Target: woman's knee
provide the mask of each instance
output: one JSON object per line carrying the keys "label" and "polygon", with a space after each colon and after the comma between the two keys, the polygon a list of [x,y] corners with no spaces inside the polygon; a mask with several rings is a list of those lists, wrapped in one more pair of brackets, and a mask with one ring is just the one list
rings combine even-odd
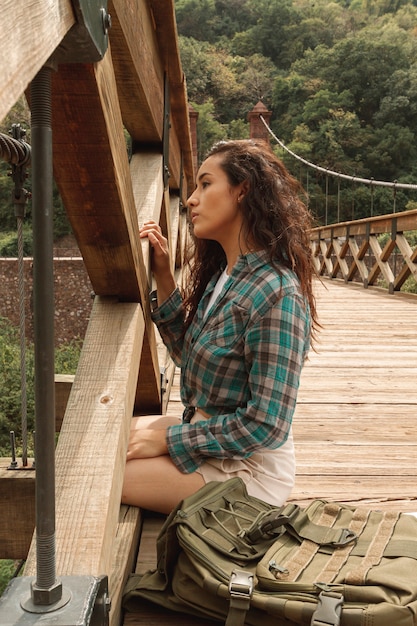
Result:
{"label": "woman's knee", "polygon": [[204,481],[200,473],[185,474],[181,473],[168,456],[145,459],[134,459],[126,463],[124,481],[122,491],[122,503],[165,513],[169,513],[181,500],[195,492],[204,485]]}

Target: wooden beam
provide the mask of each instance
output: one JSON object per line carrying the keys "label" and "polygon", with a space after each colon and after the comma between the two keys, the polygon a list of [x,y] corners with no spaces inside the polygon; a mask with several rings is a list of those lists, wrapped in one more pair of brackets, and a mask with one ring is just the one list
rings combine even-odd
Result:
{"label": "wooden beam", "polygon": [[53,81],[53,132],[55,177],[95,293],[101,296],[116,296],[120,301],[142,301],[146,325],[143,361],[146,366],[146,371],[141,372],[141,401],[147,406],[159,407],[160,398],[160,377],[156,354],[156,344],[149,311],[149,290],[138,230],[138,220],[126,145],[110,49],[102,61],[96,64],[61,65]]}
{"label": "wooden beam", "polygon": [[[149,220],[160,221],[164,190],[163,175],[163,157],[161,153],[155,152],[143,152],[133,154],[131,160],[130,165],[131,177],[139,226]],[[148,281],[148,285],[151,285],[149,242],[147,238],[141,240],[142,255],[147,274]]]}
{"label": "wooden beam", "polygon": [[149,9],[148,3],[141,0],[134,0],[130,2],[123,0],[109,0],[109,11],[112,16],[112,27],[109,34],[113,52],[115,72],[123,121],[133,140],[154,144],[162,142],[164,106],[164,71],[161,61],[156,38],[153,17]]}
{"label": "wooden beam", "polygon": [[[161,209],[164,190],[163,183],[163,154],[152,152],[132,154],[130,169],[138,222],[140,224],[147,220],[152,219],[159,223],[161,214]],[[152,331],[152,342],[144,346],[141,358],[135,404],[135,413],[159,413],[161,409],[161,390],[160,367],[155,336]],[[150,271],[149,242],[141,239],[142,255],[147,273],[146,288],[149,293],[152,282]],[[149,329],[151,324],[149,319]]]}
{"label": "wooden beam", "polygon": [[136,215],[125,139],[110,51],[109,49],[103,60],[96,64],[61,65],[53,80],[53,125],[54,169],[55,177],[95,293],[102,296],[114,296],[127,301],[147,301],[146,276],[141,256]]}
{"label": "wooden beam", "polygon": [[329,239],[336,237],[356,236],[359,235],[367,236],[371,234],[377,235],[383,233],[392,232],[394,221],[396,224],[397,232],[404,232],[417,229],[417,209],[412,210],[396,213],[351,221],[339,223],[335,225],[323,226],[311,230],[311,234],[312,238]]}
{"label": "wooden beam", "polygon": [[75,376],[71,375],[55,374],[55,414],[56,432],[61,431],[62,424],[71,390]]}
{"label": "wooden beam", "polygon": [[[113,558],[112,549],[119,517],[121,493],[130,423],[132,417],[138,372],[139,358],[144,332],[144,323],[140,305],[135,303],[120,303],[110,299],[96,298],[92,312],[56,451],[56,517],[57,575],[101,575],[110,573]],[[35,569],[35,550],[33,541],[24,574],[33,576]]]}
{"label": "wooden beam", "polygon": [[171,188],[179,189],[182,185],[181,176],[181,162],[183,166],[184,183],[183,187],[184,199],[191,193],[194,183],[194,169],[185,78],[182,69],[180,60],[174,6],[174,2],[144,2],[144,0],[133,0],[127,4],[124,0],[112,0],[109,4],[109,11],[114,17],[110,38],[123,121],[126,128],[134,141],[144,144],[160,144],[163,139],[164,111],[164,74],[167,72],[170,90],[170,120],[171,124],[169,166],[171,176],[169,184]]}
{"label": "wooden beam", "polygon": [[0,499],[2,511],[0,530],[0,559],[26,560],[35,525],[35,472],[30,469],[33,461],[29,460],[28,469],[7,470],[12,459],[2,458],[0,462]]}
{"label": "wooden beam", "polygon": [[121,606],[123,592],[129,574],[134,571],[143,520],[143,513],[138,507],[130,507],[122,505],[119,512],[119,518],[115,540],[113,544],[113,555],[112,566],[109,581],[109,587],[112,604],[109,618],[110,626],[120,626]]}
{"label": "wooden beam", "polygon": [[71,0],[29,0],[25,2],[16,2],[12,0],[3,0],[1,6],[0,35],[0,47],[1,51],[0,64],[1,85],[0,96],[0,121],[6,114],[23,93],[32,79],[42,67],[49,58],[71,27],[75,22]]}
{"label": "wooden beam", "polygon": [[[174,2],[163,0],[150,0],[156,27],[157,35],[165,70],[168,74],[170,87],[170,93],[172,128],[179,143],[183,157],[183,164],[185,179],[184,191],[185,197],[191,194],[194,187],[194,177],[195,177],[190,127],[186,81],[181,64],[178,40]],[[175,171],[170,158],[170,168]],[[178,150],[173,153],[178,155]]]}

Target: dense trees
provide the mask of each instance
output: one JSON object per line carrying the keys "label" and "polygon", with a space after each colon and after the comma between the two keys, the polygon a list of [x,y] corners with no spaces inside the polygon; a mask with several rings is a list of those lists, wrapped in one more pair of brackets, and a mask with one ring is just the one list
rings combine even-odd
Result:
{"label": "dense trees", "polygon": [[[314,0],[175,0],[182,58],[191,101],[200,112],[199,133],[200,157],[211,142],[221,136],[230,137],[235,129],[247,132],[246,115],[260,98],[273,111],[271,126],[276,135],[292,150],[306,159],[325,168],[351,175],[390,181],[413,182],[417,180],[416,138],[417,118],[417,8],[413,0]],[[354,217],[368,216],[370,190],[355,191]],[[393,200],[386,191],[373,195],[372,212],[377,213],[389,210]],[[310,173],[310,194],[317,195],[311,199],[319,206],[324,192],[325,178],[316,179]],[[403,192],[397,199],[397,211],[414,205],[417,198]],[[352,189],[344,191],[344,219],[352,214]],[[329,205],[337,206],[334,194]]]}
{"label": "dense trees", "polygon": [[[0,456],[5,457],[10,456],[10,429],[20,432],[21,416],[21,379],[20,368],[21,362],[20,341],[18,329],[12,326],[8,320],[0,317]],[[82,339],[76,339],[57,348],[55,352],[55,371],[64,374],[75,374],[82,344]],[[34,430],[34,343],[28,342],[26,348],[25,363],[27,387],[27,414],[28,434]],[[16,436],[17,441],[18,453],[21,454],[21,443],[20,436]],[[33,448],[29,453],[33,455]]]}
{"label": "dense trees", "polygon": [[[276,135],[292,150],[306,159],[325,168],[360,177],[414,183],[417,179],[416,131],[417,127],[417,0],[175,0],[182,59],[190,100],[199,113],[198,143],[200,159],[214,140],[224,137],[248,136],[247,114],[261,98],[272,111],[271,126]],[[0,231],[9,233],[0,238],[0,254],[15,253],[15,218],[10,196],[12,183],[7,176],[8,166],[0,162]],[[22,99],[0,127],[6,133],[12,122],[28,123],[28,114]],[[318,207],[325,188],[325,178],[317,178],[310,172],[309,188]],[[55,200],[56,234],[64,234],[70,230],[57,194]],[[369,215],[369,206],[356,199],[354,212],[357,217]],[[404,209],[417,199],[409,194],[402,194],[396,210]],[[351,213],[349,191],[343,193],[345,216]],[[390,202],[376,201],[372,211],[385,211]],[[289,165],[296,171],[300,168],[283,154]],[[30,207],[28,207],[28,230],[30,226]],[[29,253],[30,238],[28,234],[26,245]],[[335,196],[329,204],[337,205]],[[362,191],[355,196],[368,195]]]}
{"label": "dense trees", "polygon": [[[17,237],[15,208],[12,193],[14,185],[11,175],[12,166],[3,160],[0,160],[0,256],[17,256]],[[0,133],[8,136],[13,124],[20,124],[27,132],[26,140],[30,143],[30,112],[23,96],[0,123]],[[53,205],[54,209],[54,237],[59,238],[72,231],[57,189],[54,189]],[[24,255],[32,255],[31,206],[31,202],[26,202],[23,232],[24,246]],[[27,178],[23,186],[30,195],[31,188],[31,171],[30,166],[27,170]]]}

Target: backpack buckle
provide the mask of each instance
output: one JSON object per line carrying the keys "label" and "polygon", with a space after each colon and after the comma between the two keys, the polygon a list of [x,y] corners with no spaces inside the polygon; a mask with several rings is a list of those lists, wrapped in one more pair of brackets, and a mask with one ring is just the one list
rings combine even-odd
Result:
{"label": "backpack buckle", "polygon": [[285,530],[285,526],[289,524],[298,512],[300,508],[296,505],[290,505],[279,509],[275,509],[269,512],[255,521],[254,527],[249,528],[245,533],[248,539],[253,543],[266,538],[280,536]]}
{"label": "backpack buckle", "polygon": [[331,591],[322,591],[318,598],[318,605],[312,616],[311,626],[339,626],[343,602],[344,598],[342,594]]}
{"label": "backpack buckle", "polygon": [[231,606],[235,606],[244,610],[248,610],[254,587],[254,577],[252,573],[247,571],[234,569],[231,574],[229,585],[229,590],[231,598]]}
{"label": "backpack buckle", "polygon": [[341,532],[340,538],[336,541],[330,542],[329,545],[331,545],[335,547],[342,547],[352,542],[357,540],[358,536],[354,532],[347,528],[343,528]]}
{"label": "backpack buckle", "polygon": [[250,603],[254,587],[254,576],[251,572],[242,570],[234,569],[231,574],[229,584],[230,602],[228,614],[225,622],[225,626],[244,626],[246,622],[245,623],[246,614],[250,607]]}

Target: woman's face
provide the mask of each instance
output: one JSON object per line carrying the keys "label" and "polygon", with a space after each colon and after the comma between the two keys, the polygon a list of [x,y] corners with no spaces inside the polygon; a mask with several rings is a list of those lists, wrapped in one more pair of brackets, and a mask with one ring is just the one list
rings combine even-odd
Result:
{"label": "woman's face", "polygon": [[195,237],[200,238],[214,240],[224,247],[232,241],[238,241],[242,228],[242,215],[238,207],[239,200],[243,197],[243,184],[233,188],[229,182],[226,174],[219,164],[223,161],[221,155],[212,155],[205,160],[198,171],[196,189],[188,200],[189,217],[193,225]]}

